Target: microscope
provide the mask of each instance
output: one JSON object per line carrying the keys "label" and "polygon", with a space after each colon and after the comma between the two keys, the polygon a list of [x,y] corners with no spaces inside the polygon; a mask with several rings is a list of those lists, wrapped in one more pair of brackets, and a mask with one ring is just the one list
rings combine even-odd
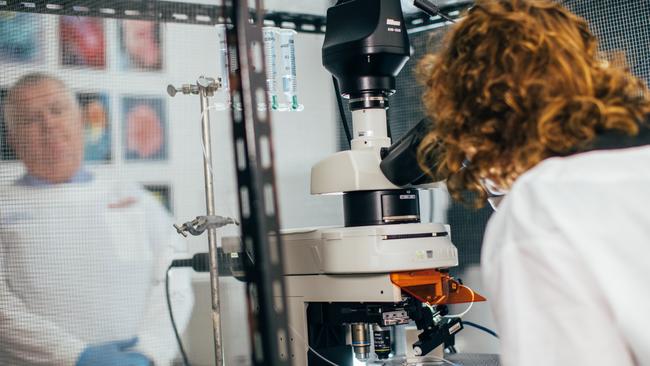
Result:
{"label": "microscope", "polygon": [[344,227],[334,227],[286,231],[282,233],[289,322],[292,366],[351,365],[358,361],[377,365],[388,364],[394,359],[407,360],[429,355],[443,356],[444,348],[453,349],[454,335],[464,327],[459,317],[446,317],[448,304],[486,300],[449,275],[448,269],[458,265],[458,255],[446,225],[420,222],[418,187],[432,183],[433,179],[418,168],[417,149],[430,124],[424,120],[393,145],[387,133],[387,112],[390,95],[395,92],[396,77],[412,53],[399,0],[341,0],[327,11],[327,28],[322,53],[323,64],[339,83],[341,95],[350,101],[353,132],[350,150],[339,152],[317,163],[311,170],[311,194],[343,194]]}

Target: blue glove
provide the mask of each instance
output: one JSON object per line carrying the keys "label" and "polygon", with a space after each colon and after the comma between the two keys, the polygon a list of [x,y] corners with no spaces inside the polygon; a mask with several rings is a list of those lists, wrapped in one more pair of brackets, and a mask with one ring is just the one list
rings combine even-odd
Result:
{"label": "blue glove", "polygon": [[127,340],[115,341],[88,346],[83,350],[78,359],[76,366],[149,366],[153,364],[147,357],[137,352],[129,351],[129,349],[135,346],[138,341],[138,337]]}

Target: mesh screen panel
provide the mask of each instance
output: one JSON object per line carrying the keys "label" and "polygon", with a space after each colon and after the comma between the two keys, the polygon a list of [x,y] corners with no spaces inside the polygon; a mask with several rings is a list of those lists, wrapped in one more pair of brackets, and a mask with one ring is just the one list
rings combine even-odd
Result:
{"label": "mesh screen panel", "polygon": [[[205,238],[181,239],[170,224],[190,219],[204,212],[204,201],[199,102],[194,96],[170,98],[165,93],[167,84],[193,83],[199,75],[218,75],[221,66],[218,61],[217,29],[209,26],[127,20],[0,12],[0,265],[0,365],[75,365],[85,353],[81,366],[119,357],[118,346],[140,354],[160,366],[178,362],[177,348],[164,301],[164,273],[171,258],[207,250]],[[301,64],[312,79],[303,85],[315,90],[304,94],[305,113],[283,118],[284,132],[276,134],[281,207],[285,227],[335,225],[340,218],[340,205],[308,196],[309,167],[337,146],[324,137],[335,134],[330,124],[334,106],[323,102],[321,87],[328,80],[318,61],[321,38],[308,38],[296,48],[309,50],[308,62]],[[568,7],[589,20],[595,33],[601,38],[603,51],[624,51],[627,63],[637,75],[650,80],[649,50],[650,12],[648,1],[567,1]],[[180,269],[171,273],[173,309],[194,365],[212,365],[209,308],[210,300],[206,280],[190,282],[189,272]],[[400,75],[389,115],[394,140],[422,118],[421,91],[413,75],[413,67],[425,50],[434,50],[447,28],[439,28],[411,36],[416,53]],[[237,217],[236,192],[228,112],[213,111],[214,170],[218,214]],[[478,262],[482,234],[490,210],[475,212],[454,204],[448,210],[447,218],[463,264]],[[245,353],[226,356],[226,360],[245,360],[248,350],[243,290],[239,282],[224,280],[222,298],[225,346],[236,344]],[[222,235],[237,234],[237,230],[229,227]],[[192,316],[200,306],[205,316]],[[193,328],[205,329],[204,333],[189,332]],[[129,364],[119,358],[116,364]]]}
{"label": "mesh screen panel", "polygon": [[649,45],[650,35],[650,1],[628,0],[618,1],[614,0],[596,1],[592,0],[588,1],[567,0],[560,2],[576,14],[587,20],[593,33],[599,38],[601,50],[605,56],[616,61],[620,57],[624,57],[627,65],[635,75],[645,80],[646,84],[650,82],[650,49]]}
{"label": "mesh screen panel", "polygon": [[[164,287],[165,271],[173,258],[187,257],[190,252],[207,250],[206,237],[184,240],[171,225],[205,213],[198,96],[178,96],[172,100],[166,93],[167,84],[193,83],[201,75],[219,74],[217,29],[211,26],[87,17],[0,12],[0,92],[2,115],[0,126],[0,365],[58,365],[137,364],[145,358],[157,365],[170,365],[178,361],[178,349],[166,307]],[[208,311],[194,325],[206,330],[201,340],[188,334],[188,324],[196,307],[209,308],[209,286],[200,284],[203,303],[196,303],[189,270],[181,269],[170,272],[171,299],[177,323],[193,355],[199,347],[211,352],[211,324]],[[213,128],[216,145],[214,170],[232,172],[227,112],[213,112],[213,118],[221,122]],[[233,174],[215,174],[219,213],[236,218],[235,196],[223,192],[235,192]],[[241,308],[245,300],[243,293],[224,291]],[[211,364],[210,357],[191,357],[196,365]],[[245,332],[235,340],[247,350]],[[245,318],[230,317],[235,321],[245,322]],[[205,275],[199,283],[207,284]]]}

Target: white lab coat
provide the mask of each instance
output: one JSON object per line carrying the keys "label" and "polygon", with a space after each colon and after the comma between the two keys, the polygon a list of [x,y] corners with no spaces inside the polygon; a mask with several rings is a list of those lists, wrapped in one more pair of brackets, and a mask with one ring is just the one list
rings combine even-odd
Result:
{"label": "white lab coat", "polygon": [[565,365],[650,365],[650,220],[650,146],[624,149],[595,151],[564,158],[547,159],[518,179],[489,222],[484,241],[482,260],[483,273],[488,299],[492,305],[501,341],[502,364],[506,366]]}
{"label": "white lab coat", "polygon": [[[0,365],[55,365],[59,366],[74,365],[81,351],[89,344],[140,337],[136,349],[149,357],[158,365],[168,365],[178,351],[166,307],[164,291],[165,272],[172,258],[187,256],[185,245],[172,228],[171,218],[152,196],[137,185],[96,181],[85,183],[73,183],[43,188],[14,186],[0,189]],[[176,320],[181,331],[188,323],[193,303],[189,273],[181,269],[171,276],[171,293]]]}

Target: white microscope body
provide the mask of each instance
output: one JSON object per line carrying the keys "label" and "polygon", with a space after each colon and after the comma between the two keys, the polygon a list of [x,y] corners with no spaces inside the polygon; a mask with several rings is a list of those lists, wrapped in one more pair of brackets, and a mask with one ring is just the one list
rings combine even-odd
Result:
{"label": "white microscope body", "polygon": [[[451,243],[447,227],[441,224],[419,223],[419,211],[410,215],[394,215],[381,217],[385,224],[379,225],[305,229],[283,232],[283,248],[289,311],[289,326],[298,334],[291,339],[293,365],[308,365],[308,349],[305,343],[309,338],[307,307],[312,303],[385,303],[396,304],[404,301],[403,290],[391,281],[391,273],[432,269],[444,269],[458,265],[457,248]],[[386,132],[386,109],[367,109],[353,112],[353,125],[354,137],[351,150],[339,152],[318,163],[311,169],[311,194],[327,194],[345,192],[379,191],[384,192],[396,191],[403,200],[418,200],[415,190],[403,190],[389,181],[380,170],[381,148],[390,146],[391,141]],[[370,357],[370,339],[367,346],[358,346],[357,358],[363,360]],[[402,219],[413,223],[390,224]]]}
{"label": "white microscope body", "polygon": [[[336,87],[349,101],[352,118],[351,150],[339,152],[316,164],[311,170],[311,194],[343,194],[345,227],[294,230],[282,233],[286,288],[288,298],[291,354],[289,358],[294,366],[314,366],[327,365],[352,366],[354,358],[362,362],[376,360],[383,362],[397,356],[421,356],[436,350],[442,357],[442,346],[453,342],[453,335],[462,328],[461,320],[445,318],[447,303],[469,301],[459,296],[462,286],[447,275],[445,269],[459,265],[457,250],[451,241],[448,228],[443,224],[421,223],[418,191],[412,186],[420,185],[427,176],[422,171],[415,179],[411,173],[420,171],[415,158],[417,147],[427,128],[422,122],[393,146],[387,132],[388,96],[395,92],[395,77],[409,59],[411,50],[399,0],[344,0],[329,8],[327,16],[327,30],[323,47],[323,65],[334,75]],[[418,329],[412,339],[396,326],[416,323]]]}

